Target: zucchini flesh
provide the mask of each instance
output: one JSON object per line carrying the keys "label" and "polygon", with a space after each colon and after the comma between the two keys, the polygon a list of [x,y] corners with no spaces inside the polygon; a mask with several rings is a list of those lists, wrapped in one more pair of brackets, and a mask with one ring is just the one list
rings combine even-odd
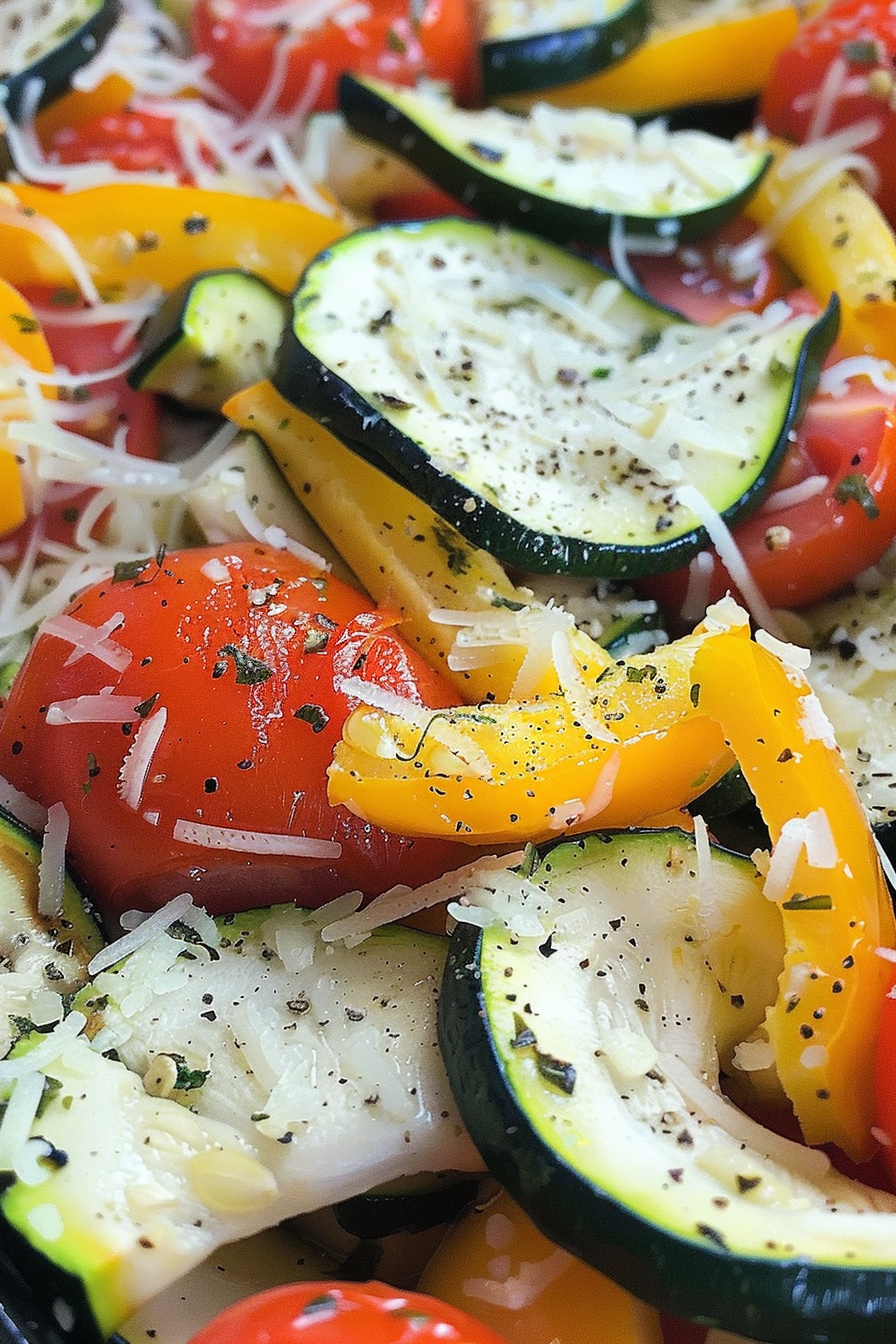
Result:
{"label": "zucchini flesh", "polygon": [[[120,11],[119,0],[49,0],[49,4],[35,1],[29,7],[16,4],[0,7],[0,107],[14,122],[30,115],[68,90],[73,73],[91,59],[118,19]],[[22,8],[30,8],[32,12],[25,18]],[[37,80],[40,88],[31,93]]]}
{"label": "zucchini flesh", "polygon": [[169,395],[189,407],[216,412],[238,391],[269,376],[288,313],[287,297],[253,272],[235,269],[199,273],[170,293],[140,331],[141,357],[127,376],[132,387]]}
{"label": "zucchini flesh", "polygon": [[607,4],[586,0],[556,0],[550,5],[523,3],[518,0],[479,0],[482,29],[481,52],[484,94],[489,98],[544,89],[586,78],[625,56],[646,37],[650,24],[650,8],[645,0],[607,0]]}
{"label": "zucchini flesh", "polygon": [[491,108],[480,112],[461,109],[431,91],[402,89],[374,79],[344,74],[339,85],[339,106],[351,129],[399,155],[483,218],[496,223],[517,224],[554,241],[599,245],[607,243],[613,221],[623,219],[626,237],[663,236],[691,242],[722,226],[739,213],[771,162],[767,154],[701,131],[670,131],[659,121],[640,127],[630,117],[593,107],[570,110],[539,103],[524,117]]}
{"label": "zucchini flesh", "polygon": [[[66,1161],[47,1163],[35,1184],[11,1174],[0,1198],[0,1238],[13,1259],[66,1304],[77,1339],[102,1337],[222,1244],[394,1179],[442,1168],[479,1172],[482,1165],[457,1116],[436,1046],[435,1008],[447,940],[405,928],[381,930],[355,949],[323,943],[318,916],[289,906],[212,920],[196,908],[154,934],[113,968],[99,972],[74,1000],[73,1010],[62,1023],[59,1053],[33,1067],[48,1080],[29,1144],[40,1142]],[[16,1045],[20,1056],[46,1045],[47,1035],[33,1031]]]}
{"label": "zucchini flesh", "polygon": [[483,930],[462,924],[453,936],[440,1005],[440,1037],[452,1086],[470,1132],[490,1169],[549,1237],[664,1311],[776,1344],[850,1344],[891,1341],[896,1320],[896,1255],[892,1238],[896,1198],[838,1175],[823,1154],[783,1141],[747,1119],[722,1097],[717,1079],[746,1059],[746,1039],[761,1051],[763,1010],[775,998],[782,955],[780,921],[748,859],[715,849],[700,855],[692,836],[672,830],[607,833],[561,844],[549,851],[532,874],[482,891],[483,903],[497,921]]}
{"label": "zucchini flesh", "polygon": [[470,541],[524,570],[624,577],[677,567],[697,551],[706,535],[682,491],[695,489],[730,523],[758,504],[787,445],[787,438],[837,328],[836,304],[817,322],[775,304],[763,315],[741,314],[711,329],[692,325],[630,292],[599,267],[538,238],[460,219],[363,230],[329,248],[309,266],[293,297],[293,321],[284,334],[275,379],[279,391],[353,448],[411,488]]}

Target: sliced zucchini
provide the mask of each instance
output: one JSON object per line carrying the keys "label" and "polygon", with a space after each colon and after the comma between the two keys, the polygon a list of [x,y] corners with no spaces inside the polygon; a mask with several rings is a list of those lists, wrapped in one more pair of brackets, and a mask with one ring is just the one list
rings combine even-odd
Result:
{"label": "sliced zucchini", "polygon": [[31,3],[0,6],[0,113],[5,112],[12,122],[31,115],[69,89],[72,75],[92,58],[119,18],[120,0],[31,0]]}
{"label": "sliced zucchini", "polygon": [[534,91],[583,79],[628,55],[645,37],[650,27],[650,5],[644,0],[552,0],[551,4],[536,3],[532,0],[478,0],[481,28],[481,52],[484,94],[488,98]]}
{"label": "sliced zucchini", "polygon": [[750,861],[712,847],[704,851],[684,832],[672,830],[598,834],[550,849],[533,872],[482,896],[493,923],[482,929],[464,923],[454,934],[440,1002],[440,1039],[454,1093],[472,1136],[491,1170],[546,1235],[643,1298],[670,1313],[776,1344],[885,1344],[896,1328],[896,1198],[833,1172],[825,1154],[782,1139],[740,1113],[722,1094],[718,1078],[746,1060],[744,1042],[754,1037],[760,1051],[765,1007],[775,999],[783,952],[780,918]]}
{"label": "sliced zucchini", "polygon": [[141,356],[128,375],[130,384],[137,389],[166,394],[192,408],[217,412],[231,395],[269,375],[288,315],[288,298],[258,275],[242,269],[202,272],[171,291],[140,333]]}
{"label": "sliced zucchini", "polygon": [[14,1049],[20,1065],[0,1060],[0,1077],[19,1067],[23,1080],[44,1079],[40,1114],[7,1171],[0,1203],[0,1243],[29,1277],[61,1300],[79,1342],[103,1336],[223,1243],[400,1177],[437,1169],[478,1172],[482,1165],[457,1116],[436,1045],[435,1010],[447,940],[405,928],[384,929],[353,949],[322,942],[319,917],[291,906],[211,919],[196,908],[184,908],[182,919],[144,931],[144,941],[80,992],[52,1040],[37,1031],[23,1036]]}
{"label": "sliced zucchini", "polygon": [[700,131],[669,131],[660,120],[639,127],[631,117],[593,107],[570,110],[537,103],[525,117],[493,108],[468,112],[435,92],[404,89],[373,79],[344,74],[339,83],[339,105],[351,129],[401,156],[478,215],[495,223],[520,225],[551,240],[601,246],[608,241],[613,221],[623,220],[626,237],[663,235],[689,243],[721,227],[740,212],[772,160],[770,155]]}
{"label": "sliced zucchini", "polygon": [[317,256],[297,288],[274,379],[279,391],[354,449],[401,480],[473,543],[526,571],[628,576],[677,567],[698,550],[706,537],[688,498],[733,522],[758,504],[786,447],[788,433],[817,379],[820,362],[837,329],[836,301],[818,322],[776,304],[763,315],[741,314],[709,329],[692,325],[630,292],[596,265],[532,236],[465,220],[442,220],[359,231]]}

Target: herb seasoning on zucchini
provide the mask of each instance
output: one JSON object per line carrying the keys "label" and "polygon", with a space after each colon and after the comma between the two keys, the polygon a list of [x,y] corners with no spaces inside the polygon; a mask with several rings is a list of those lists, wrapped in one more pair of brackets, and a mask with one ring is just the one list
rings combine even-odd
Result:
{"label": "herb seasoning on zucchini", "polygon": [[491,222],[517,224],[554,241],[605,245],[614,219],[624,221],[625,237],[660,235],[691,242],[720,227],[738,214],[770,163],[769,154],[698,130],[669,131],[660,120],[640,127],[629,117],[595,107],[567,110],[540,103],[526,117],[495,109],[468,111],[431,92],[400,88],[374,79],[343,74],[339,87],[340,107],[351,129],[406,159],[441,188]]}
{"label": "herb seasoning on zucchini", "polygon": [[891,1341],[896,1319],[896,1270],[891,1227],[896,1199],[834,1172],[825,1154],[782,1139],[738,1111],[720,1090],[721,1075],[758,1068],[768,1045],[761,1030],[767,1005],[776,998],[783,954],[780,918],[751,862],[674,829],[595,835],[561,844],[536,859],[533,871],[494,876],[467,899],[484,906],[485,929],[461,923],[453,937],[440,1004],[440,1035],[450,1079],[464,1119],[491,1170],[548,1236],[656,1305],[674,1314],[778,1344],[848,1344]]}
{"label": "herb seasoning on zucchini", "polygon": [[30,7],[26,22],[19,5],[8,6],[8,17],[0,12],[0,112],[4,111],[13,122],[24,120],[68,90],[73,74],[91,59],[118,19],[120,10],[119,0],[74,0],[74,3],[51,3]]}
{"label": "herb seasoning on zucchini", "polygon": [[280,391],[354,449],[402,481],[474,543],[528,572],[593,573],[620,578],[677,567],[698,550],[706,536],[693,504],[734,522],[758,504],[786,447],[788,433],[816,382],[820,363],[837,330],[836,300],[818,323],[778,303],[759,316],[745,312],[711,329],[692,325],[628,291],[598,266],[533,236],[456,218],[362,231],[334,244],[309,266],[294,295],[293,321],[284,334],[274,381]]}

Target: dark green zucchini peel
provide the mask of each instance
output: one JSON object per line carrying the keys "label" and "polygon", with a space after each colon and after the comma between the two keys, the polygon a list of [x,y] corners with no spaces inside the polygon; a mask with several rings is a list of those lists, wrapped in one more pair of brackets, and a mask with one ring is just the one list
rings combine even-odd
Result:
{"label": "dark green zucchini peel", "polygon": [[622,578],[676,568],[707,540],[703,524],[715,512],[731,524],[758,505],[787,446],[788,433],[816,382],[820,363],[837,330],[836,302],[817,323],[778,304],[763,315],[741,314],[711,329],[692,325],[632,294],[601,268],[536,237],[469,221],[445,219],[357,232],[318,256],[306,271],[293,297],[293,318],[281,344],[274,381],[282,394],[358,452],[407,485],[473,543],[526,571],[601,575]]}
{"label": "dark green zucchini peel", "polygon": [[669,131],[660,120],[640,128],[631,117],[594,108],[562,109],[541,102],[523,116],[493,108],[470,112],[433,92],[404,89],[373,79],[344,74],[339,83],[339,107],[351,129],[405,159],[443,190],[491,222],[521,227],[555,241],[595,246],[606,245],[615,220],[627,237],[658,236],[687,243],[703,237],[735,218],[756,189],[770,162],[770,155],[698,130]]}
{"label": "dark green zucchini peel", "polygon": [[772,1344],[890,1344],[896,1333],[896,1198],[837,1174],[822,1153],[779,1138],[744,1115],[721,1094],[720,1074],[737,1073],[740,1043],[762,1040],[765,1006],[775,998],[784,954],[779,919],[750,860],[713,847],[701,854],[693,837],[679,830],[601,833],[542,851],[534,871],[466,892],[469,901],[504,915],[484,929],[462,923],[454,933],[439,1003],[440,1043],[461,1115],[489,1168],[546,1235],[665,1312]]}
{"label": "dark green zucchini peel", "polygon": [[74,0],[73,4],[52,0],[37,8],[27,45],[23,39],[19,27],[13,24],[14,17],[22,21],[19,6],[12,6],[9,17],[5,18],[0,7],[0,112],[5,112],[12,122],[16,122],[56,99],[68,90],[75,71],[92,59],[118,19],[120,11],[119,0]]}
{"label": "dark green zucchini peel", "polygon": [[608,0],[608,4],[582,3],[577,0],[530,7],[535,19],[523,27],[518,22],[519,6],[504,0],[484,0],[481,7],[484,17],[481,51],[484,95],[488,98],[539,91],[583,79],[622,59],[645,39],[650,26],[650,7],[646,0]]}

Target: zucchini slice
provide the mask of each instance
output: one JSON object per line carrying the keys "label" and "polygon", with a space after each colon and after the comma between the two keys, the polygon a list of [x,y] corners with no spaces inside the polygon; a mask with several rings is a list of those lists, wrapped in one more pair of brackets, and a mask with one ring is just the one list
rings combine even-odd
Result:
{"label": "zucchini slice", "polygon": [[587,78],[624,57],[644,40],[650,27],[650,5],[644,0],[555,0],[549,5],[534,3],[530,0],[479,0],[483,89],[486,98],[531,92]]}
{"label": "zucchini slice", "polygon": [[[10,1070],[19,1069],[18,1085],[46,1079],[31,1138],[17,1146],[14,1170],[5,1170],[0,1209],[0,1248],[74,1318],[73,1339],[98,1340],[224,1243],[387,1182],[444,1168],[479,1173],[481,1162],[458,1118],[436,1043],[436,1001],[447,951],[447,939],[394,925],[353,948],[323,942],[320,916],[288,905],[214,920],[195,907],[182,909],[182,919],[144,931],[145,940],[83,987],[54,1037],[31,1032],[17,1043],[16,1058],[0,1061],[8,1088]],[[37,1149],[28,1165],[18,1148]]]}
{"label": "zucchini slice", "polygon": [[288,297],[258,275],[246,270],[230,269],[198,273],[170,293],[144,325],[140,335],[141,357],[127,376],[132,387],[169,395],[184,404],[197,409],[218,412],[231,395],[269,376],[288,315]]}
{"label": "zucchini slice", "polygon": [[[14,123],[51,102],[69,89],[72,75],[92,58],[119,18],[120,0],[33,0],[32,4],[0,6],[0,107]],[[33,94],[34,81],[38,81],[41,88]]]}
{"label": "zucchini slice", "polygon": [[487,927],[461,924],[453,936],[439,1008],[440,1038],[452,1086],[467,1127],[490,1169],[546,1235],[662,1310],[775,1344],[868,1344],[892,1340],[896,1319],[896,1198],[835,1173],[824,1154],[780,1138],[747,1118],[720,1092],[719,1075],[757,1061],[765,1006],[775,1000],[783,952],[780,919],[750,861],[673,830],[597,834],[552,848],[533,871],[482,892]]}
{"label": "zucchini slice", "polygon": [[669,131],[660,120],[639,127],[632,118],[595,107],[567,110],[539,102],[525,117],[494,108],[469,112],[434,92],[403,89],[375,79],[343,74],[339,86],[339,105],[351,129],[403,158],[484,219],[503,224],[520,225],[553,241],[599,246],[607,243],[614,220],[624,222],[625,237],[660,236],[691,242],[721,227],[740,212],[771,162],[770,154],[696,130]]}
{"label": "zucchini slice", "polygon": [[735,521],[758,503],[785,449],[789,430],[816,382],[821,360],[837,329],[836,302],[818,322],[776,304],[763,315],[741,314],[711,329],[694,326],[639,297],[593,263],[527,234],[463,220],[443,220],[358,231],[312,261],[293,296],[293,321],[284,334],[274,380],[279,391],[351,447],[404,482],[471,542],[528,572],[594,573],[620,578],[677,567],[698,550],[706,536],[691,503]]}

